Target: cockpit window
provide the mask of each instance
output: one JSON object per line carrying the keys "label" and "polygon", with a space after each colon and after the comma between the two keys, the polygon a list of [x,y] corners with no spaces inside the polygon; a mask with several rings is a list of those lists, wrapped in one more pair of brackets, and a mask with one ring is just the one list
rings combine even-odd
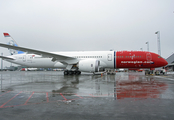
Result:
{"label": "cockpit window", "polygon": [[160,56],[158,56],[158,58],[163,58]]}

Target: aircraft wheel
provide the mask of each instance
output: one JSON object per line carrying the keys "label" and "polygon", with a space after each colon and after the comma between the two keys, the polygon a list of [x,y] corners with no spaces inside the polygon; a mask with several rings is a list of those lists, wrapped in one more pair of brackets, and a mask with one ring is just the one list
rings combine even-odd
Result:
{"label": "aircraft wheel", "polygon": [[69,73],[69,75],[73,75],[74,73],[75,72],[70,70]]}
{"label": "aircraft wheel", "polygon": [[77,73],[77,71],[74,71],[75,76]]}
{"label": "aircraft wheel", "polygon": [[79,76],[81,73],[81,71],[79,71]]}
{"label": "aircraft wheel", "polygon": [[76,71],[76,75],[80,75],[82,73],[80,71]]}
{"label": "aircraft wheel", "polygon": [[68,75],[70,73],[67,71],[68,70],[64,71],[64,75]]}

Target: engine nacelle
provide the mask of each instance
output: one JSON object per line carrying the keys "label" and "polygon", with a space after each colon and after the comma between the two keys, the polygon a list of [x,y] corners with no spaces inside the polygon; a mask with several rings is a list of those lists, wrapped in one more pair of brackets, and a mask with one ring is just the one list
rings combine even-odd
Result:
{"label": "engine nacelle", "polygon": [[79,71],[88,72],[98,72],[99,71],[100,61],[95,59],[89,59],[85,60],[80,60],[78,65],[79,69]]}

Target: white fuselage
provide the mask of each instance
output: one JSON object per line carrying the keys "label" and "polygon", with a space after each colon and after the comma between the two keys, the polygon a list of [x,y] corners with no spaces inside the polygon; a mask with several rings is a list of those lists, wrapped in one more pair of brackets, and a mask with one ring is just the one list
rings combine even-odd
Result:
{"label": "white fuselage", "polygon": [[[33,54],[17,54],[12,56],[16,59],[14,60],[6,60],[10,62],[11,62],[28,67],[41,68],[66,68],[67,66],[67,64],[62,63],[58,61],[53,62],[52,59],[53,58],[45,58],[39,55]],[[53,52],[53,53],[61,55],[63,55],[76,58],[80,60],[87,59],[93,59],[100,60],[100,66],[101,66],[105,68],[114,68],[115,65],[114,65],[116,61],[115,60],[114,55],[114,51],[84,51],[80,52]]]}

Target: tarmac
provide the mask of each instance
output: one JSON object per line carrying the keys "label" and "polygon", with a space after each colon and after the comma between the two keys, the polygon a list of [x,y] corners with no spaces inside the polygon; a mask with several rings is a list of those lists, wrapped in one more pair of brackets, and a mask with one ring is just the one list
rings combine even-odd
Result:
{"label": "tarmac", "polygon": [[94,75],[90,73],[83,73],[78,76],[72,75],[64,76],[62,71],[6,71],[0,72],[1,77],[0,106],[0,120],[36,120],[65,120],[69,119],[74,120],[86,120],[90,119],[103,120],[111,120],[115,119],[120,120],[163,120],[165,119],[170,120],[174,120],[174,74],[163,75],[159,76],[145,76],[143,72],[124,72],[116,73],[116,75]]}

